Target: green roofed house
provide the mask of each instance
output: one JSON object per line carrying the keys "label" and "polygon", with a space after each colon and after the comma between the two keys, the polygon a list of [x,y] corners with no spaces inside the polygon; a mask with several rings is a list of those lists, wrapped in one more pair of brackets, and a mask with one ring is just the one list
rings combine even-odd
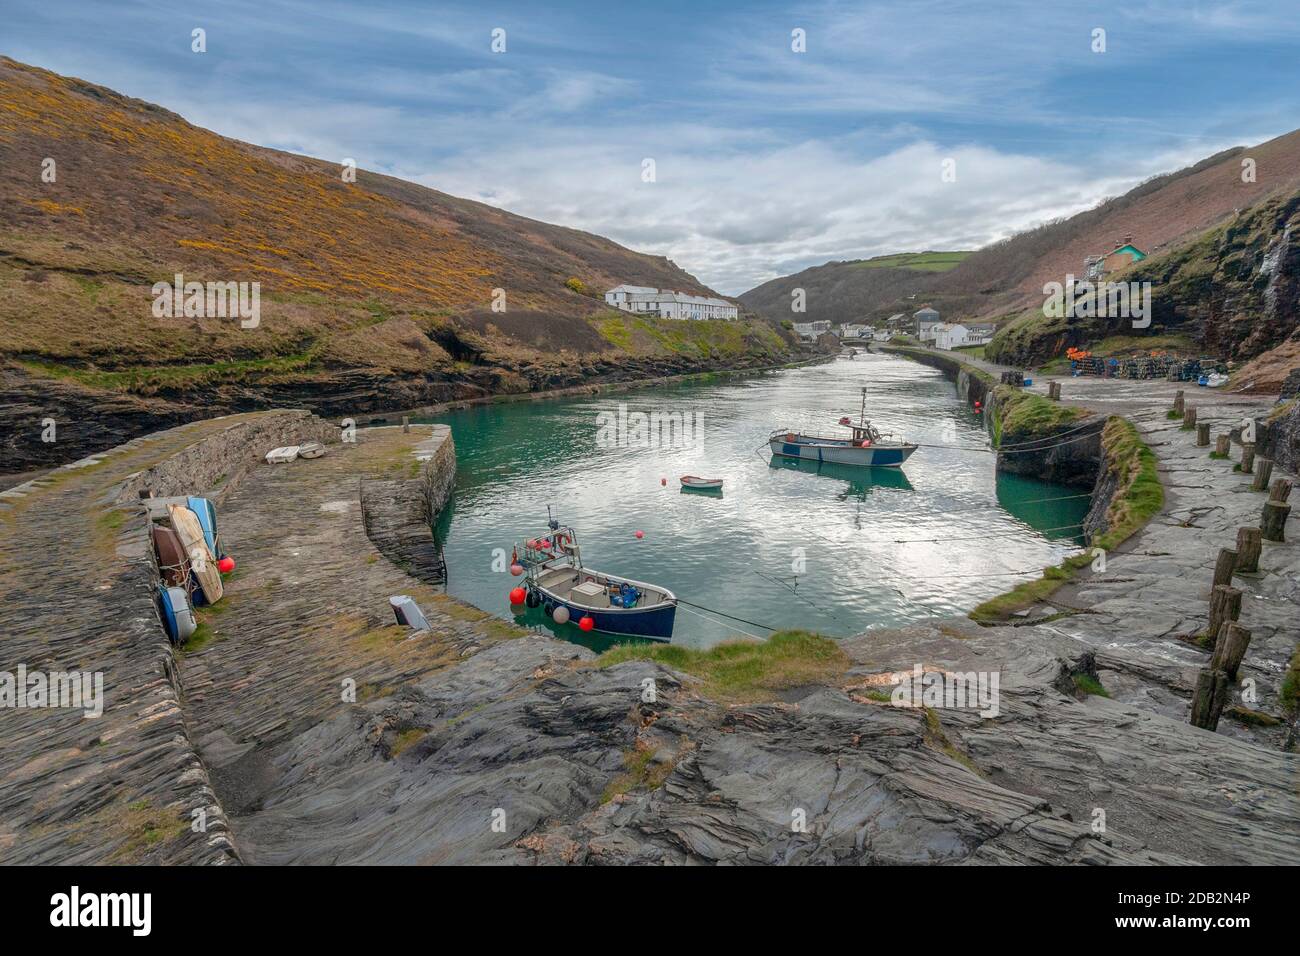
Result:
{"label": "green roofed house", "polygon": [[1118,271],[1146,258],[1148,254],[1133,245],[1132,236],[1125,236],[1118,241],[1116,247],[1109,253],[1103,256],[1090,256],[1085,261],[1085,278],[1094,281],[1101,279],[1106,275]]}

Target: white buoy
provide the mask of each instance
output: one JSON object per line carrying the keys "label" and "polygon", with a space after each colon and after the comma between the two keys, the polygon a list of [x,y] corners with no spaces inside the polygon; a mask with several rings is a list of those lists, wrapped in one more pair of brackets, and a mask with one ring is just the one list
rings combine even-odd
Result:
{"label": "white buoy", "polygon": [[570,610],[565,606],[561,605],[557,605],[553,611],[552,618],[556,624],[562,625],[568,622],[570,618]]}

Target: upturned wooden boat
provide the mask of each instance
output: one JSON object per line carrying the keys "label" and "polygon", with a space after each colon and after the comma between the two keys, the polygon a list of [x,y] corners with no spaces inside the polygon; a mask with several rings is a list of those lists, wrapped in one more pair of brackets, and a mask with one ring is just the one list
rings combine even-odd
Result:
{"label": "upturned wooden boat", "polygon": [[223,595],[223,588],[219,571],[216,564],[216,558],[208,547],[199,520],[189,508],[174,505],[169,507],[171,525],[190,560],[191,569],[202,593],[203,603],[210,605],[216,603]]}
{"label": "upturned wooden boat", "polygon": [[680,478],[681,486],[686,489],[691,490],[721,490],[723,483],[723,479],[719,478],[715,479],[704,478],[687,475]]}
{"label": "upturned wooden boat", "polygon": [[866,390],[864,387],[862,408],[857,422],[845,416],[837,423],[850,429],[851,437],[842,438],[808,435],[786,430],[775,431],[769,437],[769,446],[774,455],[818,462],[867,467],[900,467],[916,450],[918,446],[894,438],[890,433],[881,433],[865,417]]}
{"label": "upturned wooden boat", "polygon": [[525,569],[525,603],[530,607],[540,607],[557,623],[579,626],[584,616],[592,619],[591,630],[608,634],[636,636],[661,641],[671,641],[677,607],[676,596],[666,588],[601,572],[583,565],[575,530],[550,519],[546,534],[526,540],[522,551],[516,546],[513,559]]}
{"label": "upturned wooden boat", "polygon": [[190,586],[191,571],[189,559],[184,547],[175,531],[170,527],[155,524],[152,528],[152,541],[163,580],[167,586],[185,588]]}

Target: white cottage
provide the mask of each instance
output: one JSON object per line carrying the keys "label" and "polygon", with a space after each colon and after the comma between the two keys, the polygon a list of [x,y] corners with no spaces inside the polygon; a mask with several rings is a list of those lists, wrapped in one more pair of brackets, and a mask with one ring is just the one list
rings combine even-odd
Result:
{"label": "white cottage", "polygon": [[605,301],[616,308],[635,313],[655,315],[662,318],[699,320],[714,319],[735,320],[738,316],[738,306],[728,301],[713,297],[698,296],[666,290],[625,285],[621,285],[605,292]]}

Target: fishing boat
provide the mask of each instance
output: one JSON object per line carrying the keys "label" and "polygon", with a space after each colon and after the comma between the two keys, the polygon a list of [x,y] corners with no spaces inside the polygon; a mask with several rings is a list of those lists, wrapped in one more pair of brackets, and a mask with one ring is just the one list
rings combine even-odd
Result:
{"label": "fishing boat", "polygon": [[672,592],[663,587],[605,573],[584,566],[575,530],[549,518],[547,533],[525,541],[522,551],[516,546],[513,560],[524,568],[525,603],[532,608],[540,606],[558,625],[573,622],[582,629],[617,635],[629,635],[661,641],[671,640],[678,600]]}
{"label": "fishing boat", "polygon": [[713,479],[687,475],[681,476],[680,481],[682,488],[688,490],[705,490],[710,491],[717,490],[721,490],[723,483],[723,479],[719,478]]}
{"label": "fishing boat", "polygon": [[850,429],[851,437],[843,438],[806,435],[787,430],[774,431],[769,438],[769,445],[773,454],[781,457],[864,467],[900,467],[918,447],[895,438],[889,433],[881,433],[865,416],[866,388],[862,388],[861,414],[856,422],[845,416],[837,423]]}

